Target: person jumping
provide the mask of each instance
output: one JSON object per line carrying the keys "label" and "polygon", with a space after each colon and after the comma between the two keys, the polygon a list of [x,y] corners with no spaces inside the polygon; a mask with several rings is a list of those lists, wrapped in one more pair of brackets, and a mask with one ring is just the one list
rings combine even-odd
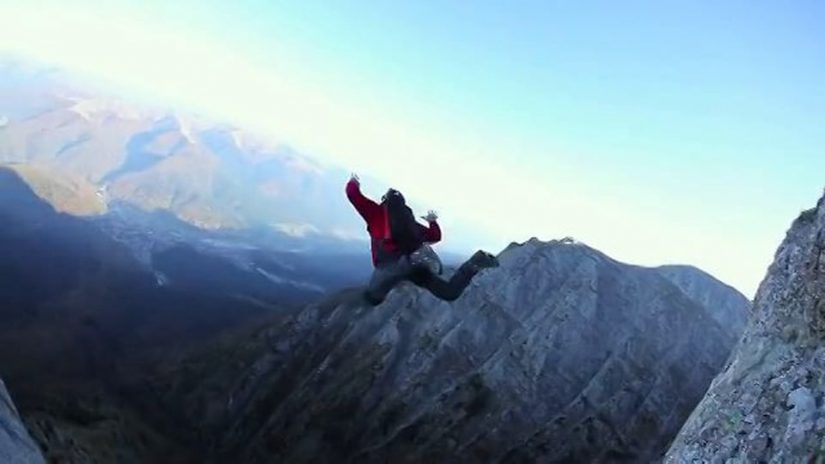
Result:
{"label": "person jumping", "polygon": [[442,241],[442,231],[437,221],[438,217],[433,210],[423,217],[428,226],[418,223],[412,211],[406,204],[404,196],[397,190],[389,189],[379,204],[363,195],[360,190],[360,180],[354,173],[346,185],[346,195],[351,203],[367,224],[367,230],[371,239],[371,251],[374,271],[363,297],[372,305],[380,304],[394,287],[405,280],[427,289],[435,296],[446,301],[453,301],[460,297],[475,275],[483,269],[499,266],[497,259],[490,254],[479,250],[455,272],[449,281],[440,278],[440,261],[428,245]]}

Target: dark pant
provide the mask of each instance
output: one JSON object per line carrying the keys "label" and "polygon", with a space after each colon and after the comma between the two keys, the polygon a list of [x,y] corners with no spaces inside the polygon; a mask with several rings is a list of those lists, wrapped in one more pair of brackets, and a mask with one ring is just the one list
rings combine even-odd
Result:
{"label": "dark pant", "polygon": [[465,262],[453,275],[448,282],[436,275],[426,267],[413,265],[410,261],[409,257],[405,256],[395,261],[381,264],[375,268],[364,296],[368,302],[374,305],[381,303],[392,289],[404,280],[409,281],[420,287],[425,288],[438,298],[448,301],[454,301],[461,295],[479,270],[472,260]]}

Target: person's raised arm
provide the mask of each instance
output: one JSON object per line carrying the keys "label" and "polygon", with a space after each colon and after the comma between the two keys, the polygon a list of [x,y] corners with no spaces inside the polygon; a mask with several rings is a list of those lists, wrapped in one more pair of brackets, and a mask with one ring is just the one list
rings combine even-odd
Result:
{"label": "person's raised arm", "polygon": [[368,222],[370,217],[374,216],[379,209],[380,211],[380,206],[372,200],[363,195],[360,190],[360,181],[357,175],[353,174],[346,185],[346,194],[348,199],[362,217]]}

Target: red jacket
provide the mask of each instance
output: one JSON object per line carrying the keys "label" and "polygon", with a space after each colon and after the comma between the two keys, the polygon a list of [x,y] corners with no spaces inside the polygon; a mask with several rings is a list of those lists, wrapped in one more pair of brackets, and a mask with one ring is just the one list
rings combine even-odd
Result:
{"label": "red jacket", "polygon": [[[346,193],[349,200],[367,224],[367,229],[371,238],[371,248],[373,264],[377,264],[377,247],[384,245],[386,251],[391,252],[395,252],[395,247],[391,239],[384,241],[388,226],[386,208],[366,197],[360,192],[359,184],[355,180],[350,180],[346,186]],[[434,243],[440,241],[442,237],[441,229],[436,221],[429,223],[429,227],[418,224],[421,227],[423,239],[428,243]]]}

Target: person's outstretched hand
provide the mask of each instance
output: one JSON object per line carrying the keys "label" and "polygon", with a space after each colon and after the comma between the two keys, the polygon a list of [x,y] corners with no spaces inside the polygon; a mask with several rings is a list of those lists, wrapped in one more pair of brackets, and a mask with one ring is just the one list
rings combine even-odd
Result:
{"label": "person's outstretched hand", "polygon": [[355,183],[360,186],[360,180],[357,174],[355,173],[351,173],[350,181]]}
{"label": "person's outstretched hand", "polygon": [[433,223],[433,222],[437,221],[438,217],[437,213],[435,211],[431,210],[430,210],[426,216],[422,216],[422,220],[423,219],[429,223]]}

